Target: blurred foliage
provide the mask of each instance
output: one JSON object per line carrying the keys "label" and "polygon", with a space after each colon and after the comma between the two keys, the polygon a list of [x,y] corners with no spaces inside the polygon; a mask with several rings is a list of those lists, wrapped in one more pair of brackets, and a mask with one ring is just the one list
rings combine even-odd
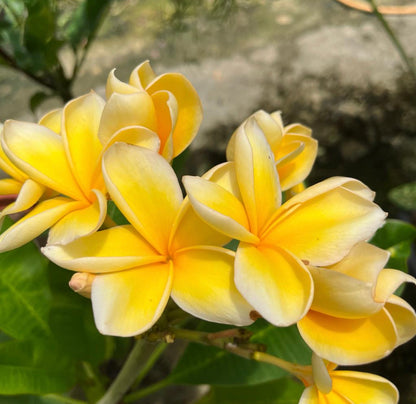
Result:
{"label": "blurred foliage", "polygon": [[[18,71],[45,87],[45,91],[41,91],[33,94],[30,100],[30,107],[33,112],[43,101],[52,96],[58,96],[65,102],[72,98],[72,86],[84,61],[90,46],[113,0],[0,0],[0,64]],[[71,53],[72,65],[71,69],[64,69],[62,58],[63,49]]]}
{"label": "blurred foliage", "polygon": [[394,188],[389,192],[388,196],[391,201],[397,206],[405,210],[416,211],[416,182],[410,182],[412,183],[407,183]]}

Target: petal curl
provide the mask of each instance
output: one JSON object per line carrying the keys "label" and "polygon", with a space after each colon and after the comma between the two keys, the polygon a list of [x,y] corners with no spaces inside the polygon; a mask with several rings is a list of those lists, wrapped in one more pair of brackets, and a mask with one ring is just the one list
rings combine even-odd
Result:
{"label": "petal curl", "polygon": [[348,319],[329,316],[312,310],[302,319],[298,323],[298,328],[303,338],[313,351],[323,358],[341,365],[357,365],[375,361],[384,357],[390,353],[396,346],[397,336],[396,330],[391,317],[384,308],[375,314],[369,317],[361,319]]}
{"label": "petal curl", "polygon": [[130,75],[129,80],[129,84],[134,87],[138,89],[145,90],[148,86],[156,77],[156,75],[153,70],[148,59],[134,68]]}
{"label": "petal curl", "polygon": [[50,111],[42,116],[38,123],[48,128],[58,134],[62,133],[61,132],[62,114],[63,110],[64,109],[61,108]]}
{"label": "petal curl", "polygon": [[393,319],[395,325],[397,330],[398,335],[397,346],[405,343],[411,339],[416,335],[416,315],[414,309],[404,300],[397,296],[392,295],[385,304],[385,308]]}
{"label": "petal curl", "polygon": [[115,91],[115,93],[126,94],[130,94],[136,92],[137,92],[137,88],[133,86],[123,82],[116,77],[114,73],[116,69],[113,69],[109,74],[106,84],[106,97],[108,100]]}
{"label": "petal curl", "polygon": [[254,321],[250,318],[250,313],[253,309],[241,295],[236,288],[233,281],[234,273],[234,253],[225,249],[213,247],[197,247],[180,250],[176,253],[173,259],[174,265],[174,278],[172,290],[172,299],[184,310],[199,318],[218,323],[232,324],[239,326],[250,324]]}
{"label": "petal curl", "polygon": [[256,247],[246,243],[240,243],[236,253],[235,268],[235,280],[237,288],[252,306],[267,320],[277,326],[287,326],[296,322],[302,318],[308,310],[311,304],[313,296],[313,284],[311,275],[302,262],[288,252],[278,247],[272,248],[260,245]]}
{"label": "petal curl", "polygon": [[167,254],[168,244],[171,231],[175,218],[180,208],[183,199],[181,190],[176,176],[173,170],[163,157],[156,153],[147,149],[122,143],[116,143],[107,150],[103,158],[103,173],[108,191],[119,208],[129,221],[149,243],[163,255]]}
{"label": "petal curl", "polygon": [[74,271],[83,271],[87,270],[92,273],[99,273],[114,272],[141,266],[146,264],[164,261],[165,258],[156,252],[137,232],[131,225],[123,225],[100,231],[76,240],[66,245],[48,245],[42,248],[43,254],[58,265]]}
{"label": "petal curl", "polygon": [[162,313],[168,301],[171,289],[173,274],[171,263],[163,264],[154,264],[120,272],[97,275],[93,282],[91,296],[95,322],[98,329],[102,334],[127,337],[137,335],[146,331],[154,325]]}
{"label": "petal curl", "polygon": [[416,284],[416,279],[410,275],[398,270],[386,268],[381,271],[377,279],[377,283],[375,291],[375,300],[379,302],[386,302],[389,298],[403,283],[407,282],[411,283]]}

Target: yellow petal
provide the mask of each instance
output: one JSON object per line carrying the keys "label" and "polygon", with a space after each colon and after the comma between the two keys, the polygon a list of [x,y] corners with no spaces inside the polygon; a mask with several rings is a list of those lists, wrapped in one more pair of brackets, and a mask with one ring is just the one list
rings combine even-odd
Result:
{"label": "yellow petal", "polygon": [[241,131],[237,132],[235,147],[235,168],[238,182],[241,194],[250,224],[250,229],[253,234],[259,234],[267,221],[281,204],[281,193],[273,155],[263,133],[257,124],[254,118],[249,118]]}
{"label": "yellow petal", "polygon": [[106,149],[116,142],[122,142],[127,143],[133,145],[140,146],[154,151],[159,153],[160,145],[160,141],[158,135],[154,132],[149,129],[142,126],[128,126],[130,127],[125,127],[119,130],[111,137],[106,145]]}
{"label": "yellow petal", "polygon": [[136,146],[128,145],[124,143],[116,143],[107,150],[103,159],[103,173],[109,193],[121,211],[129,221],[149,243],[163,255],[167,255],[168,243],[173,224],[183,199],[181,190],[174,171],[164,158],[152,151]]}
{"label": "yellow petal", "polygon": [[83,202],[79,202],[63,197],[57,197],[57,198],[46,200],[40,203],[26,215],[3,233],[0,236],[0,252],[7,251],[19,247],[35,238],[50,227],[67,214],[83,206]]}
{"label": "yellow petal", "polygon": [[332,389],[332,380],[329,374],[328,369],[323,359],[318,356],[315,352],[312,352],[312,361],[313,380],[319,391],[327,395]]}
{"label": "yellow petal", "polygon": [[232,194],[242,203],[242,200],[236,176],[235,168],[235,164],[232,162],[227,162],[214,166],[201,177],[212,182],[220,186],[225,189]]}
{"label": "yellow petal", "polygon": [[116,69],[113,69],[109,74],[106,84],[106,98],[109,99],[114,92],[122,94],[130,94],[132,93],[137,92],[137,88],[128,84],[123,82],[116,78],[114,73]]}
{"label": "yellow petal", "polygon": [[173,155],[177,156],[189,145],[195,136],[202,120],[202,106],[198,94],[192,85],[183,75],[176,73],[167,73],[157,77],[146,87],[146,91],[151,95],[159,91],[168,91],[173,94],[177,102],[178,111],[176,124],[173,131]]}
{"label": "yellow petal", "polygon": [[[251,115],[256,122],[259,127],[264,134],[273,152],[278,149],[283,135],[283,127],[269,114],[262,110],[260,110]],[[237,129],[233,134],[228,143],[226,152],[228,161],[234,160],[234,155],[235,141],[236,135],[239,129]],[[244,126],[247,121],[246,121],[240,126]]]}
{"label": "yellow petal", "polygon": [[[304,181],[309,174],[315,161],[318,148],[318,142],[314,139],[310,137],[302,135],[286,134],[283,138],[282,142],[274,158],[278,161],[277,168],[281,184],[282,190],[286,190]],[[292,154],[290,159],[285,159],[284,151],[286,147],[288,147],[292,144],[300,144],[300,149],[298,154]]]}
{"label": "yellow petal", "polygon": [[249,242],[257,242],[257,237],[248,230],[249,225],[244,207],[238,199],[225,189],[218,185],[203,178],[189,176],[185,176],[182,180],[186,189],[190,201],[195,211],[200,217],[204,221],[217,230],[232,238]]}
{"label": "yellow petal", "polygon": [[312,310],[302,319],[298,323],[299,330],[303,338],[313,351],[323,358],[341,365],[356,365],[375,361],[384,357],[390,353],[396,346],[397,336],[393,321],[385,309],[383,309],[369,317],[361,319],[348,319],[329,316]]}
{"label": "yellow petal", "polygon": [[154,72],[150,65],[150,62],[147,60],[137,66],[131,73],[129,80],[129,84],[139,89],[145,89],[156,77]]}
{"label": "yellow petal", "polygon": [[293,123],[295,124],[291,124],[284,127],[285,134],[299,134],[303,135],[308,136],[310,137],[312,134],[312,130],[308,127],[298,123]]}
{"label": "yellow petal", "polygon": [[158,91],[151,95],[155,107],[155,111],[157,118],[157,132],[161,142],[161,153],[166,160],[170,162],[175,155],[174,152],[174,146],[173,131],[176,123],[178,112],[178,106],[175,97],[170,93],[166,91]]}
{"label": "yellow petal", "polygon": [[2,178],[4,179],[0,179],[0,195],[2,196],[17,195],[19,192],[22,186],[21,182],[11,178]]}
{"label": "yellow petal", "polygon": [[388,380],[377,375],[362,372],[346,371],[338,371],[330,372],[333,380],[333,389],[340,394],[346,397],[354,403],[365,404],[397,404],[399,399],[399,394],[397,388]]}
{"label": "yellow petal", "polygon": [[234,285],[234,253],[228,250],[216,247],[197,247],[182,250],[176,253],[173,259],[174,267],[174,278],[172,290],[172,298],[182,309],[199,318],[210,321],[241,326],[250,324],[254,321],[250,317],[250,313],[253,309],[243,298]]}
{"label": "yellow petal", "polygon": [[[280,246],[290,251],[302,260],[308,261],[311,265],[320,266],[330,265],[340,260],[347,254],[354,244],[364,240],[368,240],[383,223],[385,218],[385,213],[375,204],[342,187],[338,187],[310,199],[300,204],[281,219],[277,216],[268,229],[268,234],[262,236],[265,243]],[[302,192],[291,199],[281,207],[282,216],[286,213],[286,208],[292,206],[292,201],[304,192]]]}
{"label": "yellow petal", "polygon": [[2,216],[7,215],[18,212],[21,212],[33,206],[41,197],[45,190],[44,186],[41,185],[29,179],[22,184],[18,195],[15,201],[3,210],[1,213]]}
{"label": "yellow petal", "polygon": [[156,252],[135,230],[131,225],[124,225],[96,232],[88,236],[80,238],[66,245],[48,245],[41,249],[43,254],[58,265],[65,268],[75,271],[83,271],[87,270],[92,273],[97,273],[114,272],[165,260],[165,258]]}
{"label": "yellow petal", "polygon": [[304,391],[302,395],[298,404],[328,404],[319,400],[319,397],[318,392],[316,386],[308,386]]}
{"label": "yellow petal", "polygon": [[88,235],[98,230],[101,226],[106,216],[107,210],[107,201],[105,196],[99,191],[93,190],[97,198],[91,204],[71,212],[61,219],[49,230],[48,243],[53,244],[66,244],[80,237]]}
{"label": "yellow petal", "polygon": [[115,93],[111,95],[105,106],[103,111],[99,129],[98,136],[103,146],[106,147],[108,143],[115,133],[121,129],[131,126],[144,126],[152,131],[156,131],[157,125],[156,116],[152,99],[145,91],[136,92],[129,94],[123,94]]}
{"label": "yellow petal", "polygon": [[93,186],[95,170],[101,153],[102,147],[98,138],[98,129],[100,122],[102,112],[105,104],[103,99],[93,92],[75,99],[66,104],[63,110],[62,121],[62,131],[61,135],[64,143],[67,156],[73,173],[84,194],[88,197]]}
{"label": "yellow petal", "polygon": [[75,181],[66,157],[65,151],[61,136],[41,125],[30,123],[14,121],[7,121],[4,126],[2,144],[4,150],[17,166],[35,181],[74,199],[81,200],[85,200],[85,197]]}
{"label": "yellow petal", "polygon": [[169,244],[169,251],[173,252],[186,247],[201,245],[223,246],[228,243],[231,239],[204,222],[195,212],[190,203],[188,197],[186,197],[182,204],[179,212],[174,223]]}
{"label": "yellow petal", "polygon": [[163,311],[169,298],[173,278],[172,263],[165,264],[154,264],[115,273],[97,275],[93,281],[91,298],[96,326],[102,334],[127,337],[143,333],[153,326],[159,318]]}
{"label": "yellow petal", "polygon": [[312,309],[328,315],[345,318],[356,318],[365,317],[375,313],[383,307],[383,304],[375,302],[373,298],[373,285],[359,280],[341,273],[324,268],[309,267],[315,287],[315,293],[312,305]]}
{"label": "yellow petal", "polygon": [[388,300],[388,299],[396,290],[400,286],[405,282],[416,284],[416,279],[410,275],[402,271],[391,269],[386,268],[381,271],[377,280],[377,283],[375,291],[375,300],[383,303]]}
{"label": "yellow petal", "polygon": [[41,125],[45,126],[56,133],[59,134],[61,133],[62,111],[64,111],[60,108],[61,109],[56,109],[51,111],[47,113],[42,117],[41,118],[38,123]]}
{"label": "yellow petal", "polygon": [[235,269],[235,280],[237,288],[252,306],[267,320],[277,326],[287,326],[296,322],[305,315],[311,304],[313,296],[313,287],[312,278],[308,270],[298,259],[288,252],[278,247],[272,248],[260,245],[255,246],[241,242],[236,252]]}
{"label": "yellow petal", "polygon": [[397,330],[398,336],[397,346],[403,344],[413,338],[416,334],[416,316],[415,312],[411,306],[405,301],[398,296],[392,295],[385,304],[385,308],[393,319],[395,325]]}
{"label": "yellow petal", "polygon": [[[3,146],[0,146],[0,169],[13,178],[21,183],[23,183],[28,177],[25,173],[18,168],[12,163],[3,150]],[[1,131],[1,135],[3,138],[3,126],[4,125],[0,124]]]}

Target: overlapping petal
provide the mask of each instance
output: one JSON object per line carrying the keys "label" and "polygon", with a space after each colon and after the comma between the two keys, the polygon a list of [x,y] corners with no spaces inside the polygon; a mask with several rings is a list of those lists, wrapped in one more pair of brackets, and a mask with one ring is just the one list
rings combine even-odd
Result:
{"label": "overlapping petal", "polygon": [[304,316],[309,309],[312,301],[313,291],[313,284],[311,275],[303,263],[289,252],[277,246],[269,247],[259,245],[258,247],[245,243],[241,243],[236,253],[235,272],[235,281],[238,289],[252,306],[265,318],[274,325],[285,326],[292,324]]}
{"label": "overlapping petal", "polygon": [[102,334],[121,336],[132,336],[145,332],[158,320],[166,305],[170,295],[173,277],[172,263],[157,263],[114,273],[96,275],[93,282],[91,296],[95,322],[98,329]]}
{"label": "overlapping petal", "polygon": [[195,316],[205,320],[241,326],[250,324],[254,321],[250,318],[250,313],[253,309],[241,295],[236,288],[233,281],[234,273],[234,252],[216,247],[201,247],[183,249],[176,252],[173,259],[174,267],[174,278],[172,290],[172,298],[181,308]]}

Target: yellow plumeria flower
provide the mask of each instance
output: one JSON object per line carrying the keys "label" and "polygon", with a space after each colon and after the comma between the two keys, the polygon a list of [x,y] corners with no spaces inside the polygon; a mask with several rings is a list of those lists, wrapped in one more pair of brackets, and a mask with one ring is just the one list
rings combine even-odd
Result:
{"label": "yellow plumeria flower", "polygon": [[272,324],[285,326],[296,322],[306,314],[312,302],[313,292],[313,280],[306,264],[327,265],[335,263],[348,253],[352,246],[359,241],[368,239],[384,221],[385,213],[372,202],[373,193],[359,181],[347,178],[333,178],[313,186],[298,194],[282,205],[280,184],[272,152],[262,130],[252,117],[238,132],[235,139],[234,162],[226,163],[211,170],[210,178],[184,177],[184,183],[193,207],[202,219],[219,231],[240,241],[236,254],[235,267],[235,280],[237,288],[253,307]]}
{"label": "yellow plumeria flower", "polygon": [[[254,119],[266,138],[272,151],[279,177],[281,190],[286,191],[303,182],[310,172],[314,163],[317,154],[318,144],[317,140],[313,138],[311,129],[303,125],[297,123],[286,126],[283,125],[280,110],[269,114],[262,110],[259,110],[248,119]],[[230,161],[234,160],[235,139],[238,132],[242,130],[247,120],[233,134],[227,146],[227,160]]]}
{"label": "yellow plumeria flower", "polygon": [[104,101],[93,92],[69,102],[62,110],[53,111],[45,116],[38,124],[15,121],[6,121],[1,140],[2,148],[12,163],[31,180],[61,195],[41,201],[28,213],[0,236],[0,252],[15,248],[33,239],[49,228],[49,242],[67,242],[95,231],[101,226],[106,215],[107,204],[104,185],[101,174],[96,168],[102,150],[102,146],[97,136]]}
{"label": "yellow plumeria flower", "polygon": [[[190,82],[182,75],[178,73],[168,73],[157,76],[152,69],[149,62],[145,61],[134,69],[131,73],[129,83],[124,83],[116,78],[113,70],[109,75],[106,88],[106,93],[108,100],[108,108],[114,111],[113,115],[115,120],[123,119],[123,126],[134,125],[139,125],[143,115],[147,115],[149,119],[145,126],[157,133],[160,140],[160,153],[168,162],[180,154],[191,142],[198,131],[202,118],[202,108],[198,94]],[[143,100],[147,96],[147,106],[143,109]]]}
{"label": "yellow plumeria flower", "polygon": [[336,371],[337,364],[329,362],[325,363],[322,359],[315,355],[312,356],[312,379],[310,385],[307,386],[300,399],[299,404],[397,404],[399,399],[399,394],[397,389],[391,382],[386,379],[376,375],[368,373],[353,371]]}
{"label": "yellow plumeria flower", "polygon": [[108,191],[117,205],[132,225],[115,227],[95,233],[66,245],[49,245],[42,249],[47,257],[61,266],[79,272],[87,272],[97,275],[92,279],[91,296],[96,326],[102,334],[128,336],[139,334],[147,330],[158,320],[166,305],[170,295],[181,308],[193,315],[209,321],[239,325],[251,324],[250,313],[253,309],[242,297],[235,287],[233,280],[234,253],[221,247],[228,239],[201,222],[194,213],[187,199],[184,200],[176,175],[165,159],[153,151],[123,143],[116,143],[108,149],[103,158],[103,172]]}
{"label": "yellow plumeria flower", "polygon": [[310,312],[298,323],[299,331],[306,342],[319,356],[342,365],[353,365],[371,362],[387,356],[393,349],[409,340],[416,335],[416,316],[412,307],[402,299],[392,293],[404,282],[416,283],[416,279],[401,271],[390,269],[383,269],[389,257],[387,252],[369,244],[363,242],[357,244],[343,260],[325,268],[309,267],[315,286],[315,293]]}

